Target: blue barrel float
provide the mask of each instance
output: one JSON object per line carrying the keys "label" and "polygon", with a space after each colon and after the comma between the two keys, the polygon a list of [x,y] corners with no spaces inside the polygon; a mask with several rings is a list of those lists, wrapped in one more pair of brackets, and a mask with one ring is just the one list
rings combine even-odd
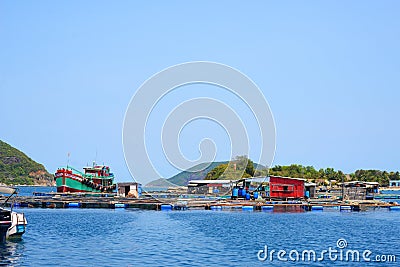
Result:
{"label": "blue barrel float", "polygon": [[250,200],[250,193],[246,193],[245,195],[245,199],[248,200]]}
{"label": "blue barrel float", "polygon": [[253,196],[254,194],[254,199],[257,199],[259,194],[257,193],[259,192],[254,192]]}
{"label": "blue barrel float", "polygon": [[171,211],[172,209],[172,205],[170,204],[162,204],[160,208],[162,212],[163,211]]}
{"label": "blue barrel float", "polygon": [[239,197],[245,197],[246,193],[246,190],[242,188],[243,189],[239,189]]}
{"label": "blue barrel float", "polygon": [[262,206],[261,210],[266,212],[270,212],[274,210],[272,209],[275,208],[271,205],[267,206]]}
{"label": "blue barrel float", "polygon": [[125,208],[125,204],[123,203],[115,203],[114,207],[115,205],[115,208]]}
{"label": "blue barrel float", "polygon": [[222,206],[221,206],[213,205],[215,206],[210,206],[210,210],[217,211],[218,211],[222,210]]}
{"label": "blue barrel float", "polygon": [[253,211],[254,209],[254,207],[252,206],[242,206],[242,211]]}
{"label": "blue barrel float", "polygon": [[392,206],[388,209],[391,211],[400,211],[400,206]]}
{"label": "blue barrel float", "polygon": [[233,197],[237,198],[239,195],[239,189],[237,188],[233,188],[232,193],[232,197]]}
{"label": "blue barrel float", "polygon": [[76,202],[70,202],[72,203],[67,203],[68,208],[79,208],[80,207],[80,203]]}
{"label": "blue barrel float", "polygon": [[311,210],[314,211],[323,211],[323,206],[317,205],[316,206],[312,206]]}
{"label": "blue barrel float", "polygon": [[351,211],[352,210],[351,206],[345,205],[344,206],[340,206],[340,211]]}

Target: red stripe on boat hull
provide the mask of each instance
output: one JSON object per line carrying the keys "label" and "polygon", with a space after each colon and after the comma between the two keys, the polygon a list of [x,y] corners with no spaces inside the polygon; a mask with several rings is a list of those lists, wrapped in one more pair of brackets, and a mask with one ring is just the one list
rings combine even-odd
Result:
{"label": "red stripe on boat hull", "polygon": [[61,186],[57,187],[57,192],[59,193],[63,193],[72,192],[70,193],[77,192],[97,192],[95,191],[90,191],[80,190],[68,187],[69,186]]}

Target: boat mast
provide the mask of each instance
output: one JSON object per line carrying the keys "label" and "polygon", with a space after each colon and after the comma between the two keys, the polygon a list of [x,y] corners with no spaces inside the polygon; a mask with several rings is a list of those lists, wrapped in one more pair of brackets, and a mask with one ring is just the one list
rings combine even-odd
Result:
{"label": "boat mast", "polygon": [[68,152],[67,155],[67,170],[68,168],[70,156],[70,152]]}

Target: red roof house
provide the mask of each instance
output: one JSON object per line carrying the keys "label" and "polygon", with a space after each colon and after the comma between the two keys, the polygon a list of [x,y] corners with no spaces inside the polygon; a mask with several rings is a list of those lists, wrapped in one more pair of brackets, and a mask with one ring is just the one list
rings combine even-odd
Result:
{"label": "red roof house", "polygon": [[300,198],[304,197],[304,192],[305,194],[304,187],[305,180],[306,179],[275,176],[270,176],[270,197],[273,198]]}

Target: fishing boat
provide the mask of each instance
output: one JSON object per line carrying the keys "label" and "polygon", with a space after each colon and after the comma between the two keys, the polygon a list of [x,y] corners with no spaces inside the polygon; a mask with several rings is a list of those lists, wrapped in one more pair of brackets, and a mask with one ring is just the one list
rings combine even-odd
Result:
{"label": "fishing boat", "polygon": [[114,192],[116,188],[116,184],[114,182],[114,174],[110,172],[110,167],[103,165],[97,165],[93,161],[93,166],[89,167],[83,167],[83,173],[67,165],[65,168],[58,168],[55,174],[55,179],[57,188],[57,192],[65,193],[68,192],[78,192],[109,193]]}
{"label": "fishing boat", "polygon": [[5,209],[4,207],[6,203],[10,200],[12,196],[16,195],[17,189],[13,188],[5,187],[0,186],[0,193],[9,195],[2,204],[0,208],[0,242],[4,242],[7,239],[20,239],[25,232],[27,223],[27,221],[23,213],[18,213],[12,210],[13,205],[11,205],[11,210]]}

